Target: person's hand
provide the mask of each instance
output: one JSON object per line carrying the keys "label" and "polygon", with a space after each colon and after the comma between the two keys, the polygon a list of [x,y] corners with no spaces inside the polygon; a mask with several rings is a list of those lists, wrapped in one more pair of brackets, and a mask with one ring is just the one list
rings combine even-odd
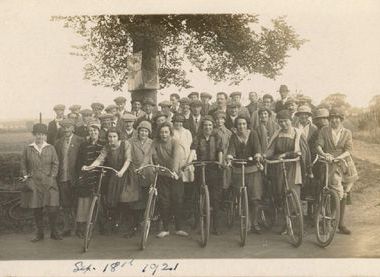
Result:
{"label": "person's hand", "polygon": [[89,171],[94,169],[96,167],[92,166],[86,166],[86,165],[82,167],[81,170],[84,171]]}
{"label": "person's hand", "polygon": [[173,178],[176,180],[180,179],[179,178],[178,174],[175,172],[173,174]]}
{"label": "person's hand", "polygon": [[313,173],[309,173],[308,176],[310,179],[313,179],[314,177]]}
{"label": "person's hand", "polygon": [[121,178],[124,174],[124,173],[120,171],[119,170],[116,174],[117,177]]}
{"label": "person's hand", "polygon": [[334,159],[335,158],[331,155],[332,154],[326,153],[324,157],[328,162],[332,162]]}
{"label": "person's hand", "polygon": [[286,153],[282,153],[284,154],[280,154],[278,157],[279,160],[281,160],[285,158],[286,157]]}

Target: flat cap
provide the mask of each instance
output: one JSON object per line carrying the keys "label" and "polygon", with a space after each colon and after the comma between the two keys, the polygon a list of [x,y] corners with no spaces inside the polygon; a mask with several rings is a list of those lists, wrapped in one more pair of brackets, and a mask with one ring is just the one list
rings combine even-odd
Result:
{"label": "flat cap", "polygon": [[93,112],[92,110],[88,109],[84,109],[79,112],[83,115],[81,116],[92,116]]}
{"label": "flat cap", "polygon": [[114,100],[115,103],[117,104],[122,103],[126,103],[126,98],[122,96],[118,96],[120,97],[116,97]]}
{"label": "flat cap", "polygon": [[150,105],[155,106],[155,103],[153,99],[151,98],[145,98],[143,101],[143,105]]}
{"label": "flat cap", "polygon": [[230,101],[227,106],[229,108],[236,108],[234,107],[240,108],[241,106],[241,104],[239,102],[235,101]]}
{"label": "flat cap", "polygon": [[94,127],[100,130],[101,126],[100,122],[99,121],[99,120],[94,119],[88,122],[88,124],[89,127]]}
{"label": "flat cap", "polygon": [[226,119],[227,116],[225,112],[221,111],[217,111],[214,113],[214,117],[215,119],[219,118],[223,118]]}
{"label": "flat cap", "polygon": [[65,128],[66,127],[74,126],[75,124],[74,120],[67,118],[64,119],[59,122],[59,123],[61,126]]}
{"label": "flat cap", "polygon": [[305,105],[300,105],[302,106],[299,106],[296,113],[295,114],[296,116],[300,114],[305,113],[309,115],[310,116],[312,115],[311,108],[309,106]]}
{"label": "flat cap", "polygon": [[203,104],[201,100],[194,100],[190,102],[190,106],[193,107],[202,107]]}
{"label": "flat cap", "polygon": [[173,123],[176,122],[183,122],[185,121],[185,117],[183,115],[179,114],[175,114],[172,119]]}
{"label": "flat cap", "polygon": [[108,119],[113,119],[113,115],[108,113],[104,114],[101,114],[99,117],[100,120],[102,121]]}
{"label": "flat cap", "polygon": [[161,107],[171,107],[171,105],[170,101],[165,100],[165,101],[160,102],[158,105]]}
{"label": "flat cap", "polygon": [[289,90],[287,86],[285,85],[280,85],[280,87],[278,91],[281,92],[289,92]]}
{"label": "flat cap", "polygon": [[187,96],[190,97],[194,95],[197,95],[195,96],[199,97],[199,92],[194,92],[196,91],[192,92]]}
{"label": "flat cap", "polygon": [[65,110],[65,105],[61,104],[57,104],[59,105],[55,105],[53,108],[53,110]]}
{"label": "flat cap", "polygon": [[200,95],[201,98],[207,98],[211,99],[212,97],[212,95],[210,93],[206,92],[202,92]]}
{"label": "flat cap", "polygon": [[319,118],[327,118],[329,117],[329,113],[328,109],[324,108],[318,108],[314,113],[313,117],[314,119]]}
{"label": "flat cap", "polygon": [[167,114],[160,111],[156,113],[153,118],[153,121],[156,121],[158,118],[163,116],[167,118],[169,116]]}
{"label": "flat cap", "polygon": [[81,105],[75,105],[77,104],[70,106],[69,109],[71,111],[79,111],[81,109]]}
{"label": "flat cap", "polygon": [[108,105],[105,109],[106,112],[111,111],[113,109],[118,109],[118,106],[111,104],[112,105]]}
{"label": "flat cap", "polygon": [[185,104],[190,105],[191,101],[189,98],[185,97],[183,99],[182,97],[179,101],[180,104]]}
{"label": "flat cap", "polygon": [[91,104],[91,108],[95,110],[96,109],[104,110],[102,109],[104,109],[104,105],[101,103],[96,102]]}
{"label": "flat cap", "polygon": [[240,96],[243,94],[239,91],[234,91],[236,92],[232,92],[230,95],[230,97],[236,96]]}
{"label": "flat cap", "polygon": [[129,113],[127,113],[125,114],[120,118],[124,121],[129,122],[133,122],[138,118],[134,115]]}

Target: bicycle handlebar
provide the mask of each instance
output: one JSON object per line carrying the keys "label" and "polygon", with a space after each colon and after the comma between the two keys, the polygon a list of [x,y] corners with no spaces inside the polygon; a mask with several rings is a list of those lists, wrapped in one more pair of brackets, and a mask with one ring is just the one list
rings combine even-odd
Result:
{"label": "bicycle handlebar", "polygon": [[189,163],[188,163],[181,167],[181,169],[183,169],[191,165],[198,166],[205,166],[210,164],[223,165],[220,162],[216,161],[193,161]]}
{"label": "bicycle handlebar", "polygon": [[283,163],[292,162],[296,162],[300,160],[300,157],[296,157],[298,158],[285,159],[281,159],[273,160],[265,159],[265,163],[268,164],[274,164]]}
{"label": "bicycle handlebar", "polygon": [[94,166],[93,169],[89,170],[90,171],[91,171],[97,168],[106,170],[110,170],[112,171],[116,174],[119,172],[115,169],[111,167],[103,166]]}
{"label": "bicycle handlebar", "polygon": [[161,172],[165,172],[170,174],[173,177],[177,176],[174,172],[167,168],[163,166],[158,165],[148,164],[149,165],[142,166],[134,171],[136,172],[134,173],[140,173],[143,169],[148,168],[152,168],[160,170]]}
{"label": "bicycle handlebar", "polygon": [[316,165],[314,164],[318,162],[329,164],[336,162],[342,161],[347,167],[347,161],[342,158],[335,158],[331,161],[326,160],[323,156],[317,154],[316,157],[312,163],[312,165]]}

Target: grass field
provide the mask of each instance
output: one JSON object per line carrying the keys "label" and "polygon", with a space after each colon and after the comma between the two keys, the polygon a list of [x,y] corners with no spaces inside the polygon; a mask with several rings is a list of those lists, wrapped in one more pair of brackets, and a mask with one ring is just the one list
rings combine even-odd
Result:
{"label": "grass field", "polygon": [[33,141],[33,135],[29,132],[25,132],[21,133],[0,133],[0,153],[21,152],[25,146]]}

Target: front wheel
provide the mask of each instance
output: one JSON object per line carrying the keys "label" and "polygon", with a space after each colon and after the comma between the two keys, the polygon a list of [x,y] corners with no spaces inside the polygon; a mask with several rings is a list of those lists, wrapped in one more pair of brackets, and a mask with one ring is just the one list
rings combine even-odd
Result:
{"label": "front wheel", "polygon": [[331,243],[333,239],[339,222],[340,214],[340,203],[338,194],[332,190],[326,190],[322,192],[318,205],[316,217],[315,216],[316,235],[318,243],[321,247],[327,247]]}
{"label": "front wheel", "polygon": [[98,196],[94,196],[90,207],[89,214],[87,219],[86,228],[84,239],[84,244],[83,251],[87,253],[93,234],[93,232],[97,219],[99,207],[99,200]]}
{"label": "front wheel", "polygon": [[286,221],[287,233],[290,239],[291,244],[295,247],[299,247],[302,243],[303,237],[303,216],[300,201],[298,196],[295,190],[291,189],[286,193],[285,204],[285,213]]}
{"label": "front wheel", "polygon": [[140,244],[140,249],[143,250],[147,247],[146,246],[149,234],[152,218],[153,220],[154,215],[156,199],[157,195],[156,196],[155,190],[150,190],[146,208],[144,214],[144,219],[142,228],[142,232]]}
{"label": "front wheel", "polygon": [[207,186],[202,186],[200,190],[199,201],[199,217],[201,236],[201,247],[205,247],[207,244],[209,238],[210,222],[210,206],[209,191]]}
{"label": "front wheel", "polygon": [[240,243],[242,247],[245,246],[248,229],[249,222],[248,199],[247,190],[245,186],[240,192],[239,202],[239,206],[240,226],[240,233],[241,243]]}

